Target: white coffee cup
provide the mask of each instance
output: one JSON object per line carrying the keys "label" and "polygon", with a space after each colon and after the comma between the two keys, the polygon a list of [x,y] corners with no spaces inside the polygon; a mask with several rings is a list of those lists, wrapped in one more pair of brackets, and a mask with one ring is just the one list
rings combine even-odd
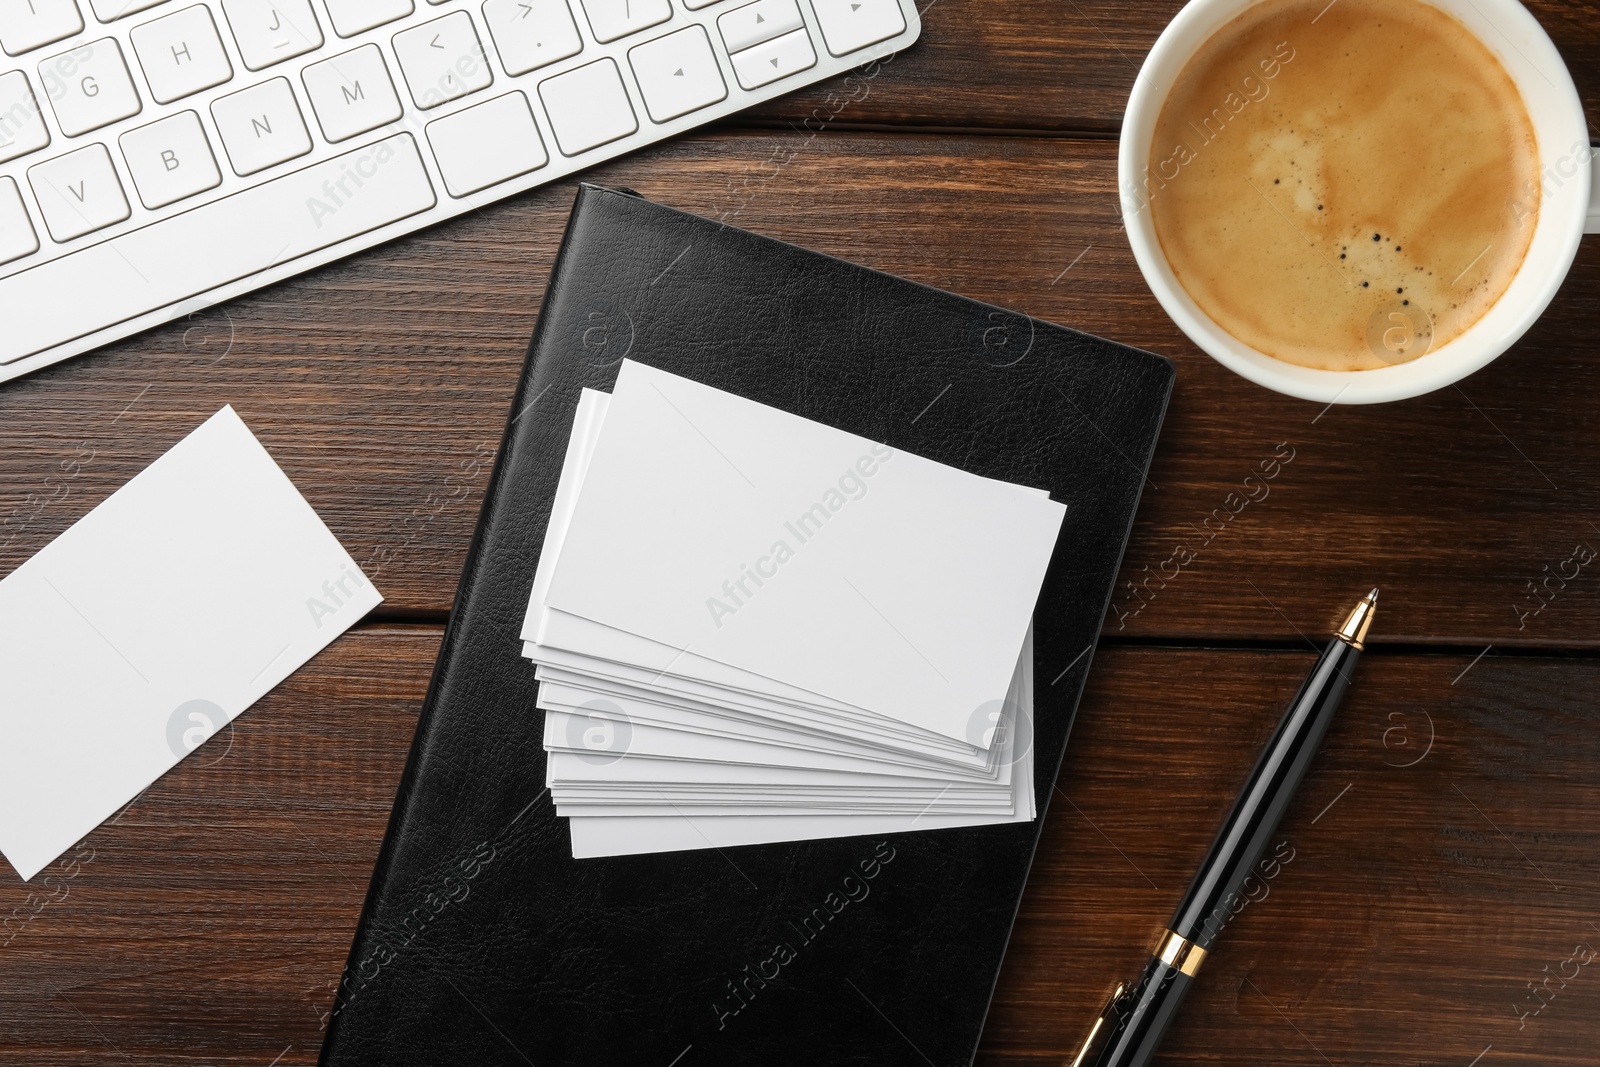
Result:
{"label": "white coffee cup", "polygon": [[1591,148],[1582,104],[1560,54],[1535,18],[1516,0],[1423,0],[1457,18],[1495,54],[1519,88],[1535,130],[1543,182],[1534,234],[1525,259],[1503,296],[1465,333],[1414,360],[1372,370],[1341,372],[1313,369],[1275,359],[1228,334],[1200,309],[1177,279],[1159,244],[1144,192],[1154,129],[1161,109],[1175,81],[1190,59],[1216,32],[1259,0],[1191,0],[1166,28],[1147,57],[1130,96],[1120,140],[1118,175],[1124,221],[1135,258],[1149,286],[1170,317],[1196,344],[1223,365],[1258,384],[1287,395],[1325,403],[1359,404],[1393,401],[1433,391],[1473,373],[1503,353],[1527,331],[1553,299],[1575,257],[1581,235],[1600,232],[1600,150]]}

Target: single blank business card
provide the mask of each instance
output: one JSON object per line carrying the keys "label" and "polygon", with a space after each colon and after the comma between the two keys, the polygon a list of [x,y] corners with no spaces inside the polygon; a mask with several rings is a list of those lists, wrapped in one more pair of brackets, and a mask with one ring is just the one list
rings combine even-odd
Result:
{"label": "single blank business card", "polygon": [[380,603],[382,597],[230,406],[225,407],[0,583],[0,853],[28,880]]}

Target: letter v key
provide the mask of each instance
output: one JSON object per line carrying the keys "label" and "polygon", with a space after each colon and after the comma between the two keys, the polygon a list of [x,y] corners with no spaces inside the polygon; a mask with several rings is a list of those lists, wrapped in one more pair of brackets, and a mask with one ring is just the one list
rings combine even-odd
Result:
{"label": "letter v key", "polygon": [[36,165],[27,172],[51,237],[58,242],[65,242],[129,218],[130,208],[105,145],[93,144]]}

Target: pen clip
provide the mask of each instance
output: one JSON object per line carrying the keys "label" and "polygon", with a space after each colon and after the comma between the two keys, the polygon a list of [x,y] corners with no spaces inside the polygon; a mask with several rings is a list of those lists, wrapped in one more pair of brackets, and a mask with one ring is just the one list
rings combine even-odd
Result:
{"label": "pen clip", "polygon": [[1103,1050],[1106,1042],[1117,1029],[1114,1016],[1120,1014],[1117,1009],[1129,989],[1129,983],[1119,981],[1076,1055],[1071,1061],[1069,1067],[1092,1067]]}

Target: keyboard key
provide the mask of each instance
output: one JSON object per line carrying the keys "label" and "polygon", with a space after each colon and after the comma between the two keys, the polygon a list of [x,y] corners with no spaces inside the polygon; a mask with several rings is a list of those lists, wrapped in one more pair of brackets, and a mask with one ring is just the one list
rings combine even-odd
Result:
{"label": "keyboard key", "polygon": [[154,99],[164,105],[232,79],[233,70],[210,11],[204,6],[196,5],[136,27],[131,31],[130,38]]}
{"label": "keyboard key", "polygon": [[145,208],[153,210],[219,186],[221,174],[198,115],[193,111],[185,111],[123,134],[119,142],[135,187]]}
{"label": "keyboard key", "polygon": [[804,27],[804,22],[795,0],[759,0],[719,16],[717,24],[729,52],[736,52]]}
{"label": "keyboard key", "polygon": [[131,212],[108,151],[103,144],[93,144],[32,167],[27,174],[51,237],[59,244],[128,219]]}
{"label": "keyboard key", "polygon": [[50,137],[25,73],[20,70],[0,74],[0,164],[49,145]]}
{"label": "keyboard key", "polygon": [[305,68],[303,78],[312,107],[327,141],[336,143],[400,119],[403,110],[379,46],[369,44]]}
{"label": "keyboard key", "polygon": [[502,64],[508,74],[517,76],[579,53],[583,48],[582,40],[566,0],[485,0],[483,11]]}
{"label": "keyboard key", "polygon": [[417,107],[427,110],[487,87],[492,83],[492,75],[470,16],[465,11],[457,11],[395,35],[393,44],[401,70]]}
{"label": "keyboard key", "polygon": [[581,0],[597,42],[605,43],[669,20],[672,14],[671,0]]}
{"label": "keyboard key", "polygon": [[67,38],[84,30],[84,22],[74,0],[0,0],[0,46],[8,55],[17,56],[32,50]]}
{"label": "keyboard key", "polygon": [[109,23],[128,15],[140,12],[168,2],[168,0],[89,0],[96,17],[100,22]]}
{"label": "keyboard key", "polygon": [[330,17],[335,31],[340,37],[349,37],[409,15],[415,10],[412,0],[326,0]]}
{"label": "keyboard key", "polygon": [[44,93],[49,99],[64,135],[77,136],[138,113],[142,106],[116,39],[105,38],[84,44],[41,62],[39,69]]}
{"label": "keyboard key", "polygon": [[834,56],[842,56],[905,32],[906,22],[899,0],[813,0],[813,6],[828,49]]}
{"label": "keyboard key", "polygon": [[309,0],[223,0],[224,10],[246,67],[254,72],[322,47],[324,39]]}
{"label": "keyboard key", "polygon": [[801,29],[733,54],[731,59],[739,84],[748,91],[810,68],[816,64],[815,53],[806,30]]}
{"label": "keyboard key", "polygon": [[12,178],[0,176],[0,264],[9,263],[38,251],[39,243],[17,185]]}
{"label": "keyboard key", "polygon": [[[188,299],[426,211],[437,202],[412,135],[400,134],[220,199],[0,280],[0,308],[30,307],[44,310],[9,321],[0,333],[0,365],[72,340]],[[358,189],[352,189],[351,174],[363,177]],[[65,328],[58,311],[71,316]]]}
{"label": "keyboard key", "polygon": [[426,133],[450,196],[460,198],[547,165],[548,158],[527,98],[522,92],[513,92],[427,124]]}
{"label": "keyboard key", "polygon": [[538,91],[552,126],[559,149],[568,157],[634,133],[639,127],[618,68],[614,60],[607,58],[574,69],[541,82]]}
{"label": "keyboard key", "polygon": [[[904,0],[742,0],[0,0],[0,276],[0,380],[247,288],[264,268],[274,279],[434,222],[582,165],[593,165],[733,107],[737,96],[767,95],[817,80],[828,47],[858,49],[842,63],[858,63],[910,33],[863,45],[872,18],[892,27],[916,21]],[[408,151],[429,206],[409,210],[354,237],[338,235],[370,209],[344,205],[361,190],[377,138],[387,159]],[[254,265],[226,278],[230,240],[256,239],[269,247]],[[266,261],[291,235],[320,249],[273,267]],[[212,237],[213,222],[162,230],[163,223],[190,217],[217,221],[229,234]],[[3,311],[19,302],[39,306],[20,327]],[[129,271],[121,255],[138,249],[139,271]],[[343,170],[321,167],[338,152]],[[269,185],[274,194],[242,200]],[[220,204],[255,204],[249,213]]]}
{"label": "keyboard key", "polygon": [[211,110],[226,152],[235,172],[242,177],[311,152],[312,142],[289,82],[280,77],[212,101]]}
{"label": "keyboard key", "polygon": [[663,123],[725,99],[728,92],[705,28],[694,25],[630,49],[629,59],[651,118],[657,123]]}

